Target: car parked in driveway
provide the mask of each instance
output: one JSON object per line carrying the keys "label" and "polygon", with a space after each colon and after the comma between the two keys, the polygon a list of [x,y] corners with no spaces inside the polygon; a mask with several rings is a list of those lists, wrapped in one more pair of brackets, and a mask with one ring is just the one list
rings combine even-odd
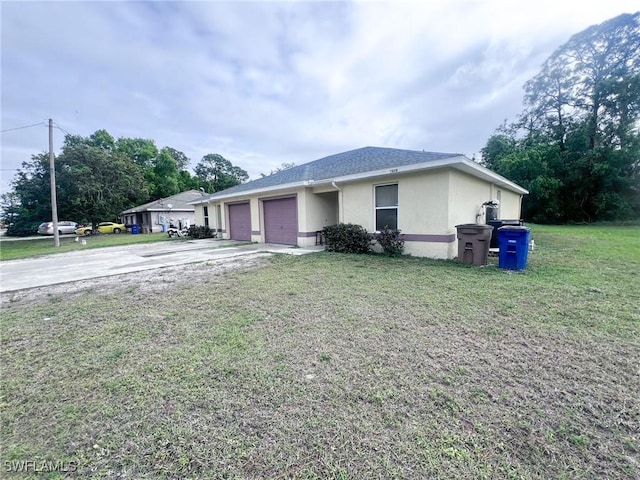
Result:
{"label": "car parked in driveway", "polygon": [[[58,225],[58,232],[60,235],[65,234],[71,234],[75,233],[76,229],[78,228],[78,224],[76,222],[66,221],[59,221],[57,225]],[[43,222],[38,226],[37,233],[40,235],[53,235],[54,233],[53,222]]]}
{"label": "car parked in driveway", "polygon": [[[123,224],[111,222],[100,222],[97,228],[98,232],[106,234],[111,233],[119,233],[125,231],[126,229],[125,225]],[[78,235],[91,235],[93,230],[92,224],[75,229],[75,233]]]}

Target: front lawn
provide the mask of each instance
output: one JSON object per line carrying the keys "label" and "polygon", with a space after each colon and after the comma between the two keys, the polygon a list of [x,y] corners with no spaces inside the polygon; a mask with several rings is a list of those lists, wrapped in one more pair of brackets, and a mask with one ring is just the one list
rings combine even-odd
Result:
{"label": "front lawn", "polygon": [[[132,277],[115,289],[102,289],[98,280],[90,291],[62,296],[54,293],[31,301],[5,301],[1,313],[1,458],[4,476],[11,478],[251,479],[478,478],[548,479],[553,478],[638,478],[640,474],[640,315],[638,227],[532,227],[536,247],[524,272],[508,272],[491,265],[477,268],[448,261],[321,253],[301,256],[276,255],[259,267],[213,276],[213,266],[189,265],[182,280],[156,274],[152,283]],[[60,466],[46,478],[20,462]]]}

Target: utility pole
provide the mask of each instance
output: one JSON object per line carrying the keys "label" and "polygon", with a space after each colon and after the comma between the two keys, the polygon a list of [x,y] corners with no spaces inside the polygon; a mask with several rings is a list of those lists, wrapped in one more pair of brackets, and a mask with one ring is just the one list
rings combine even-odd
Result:
{"label": "utility pole", "polygon": [[53,124],[52,119],[49,119],[49,155],[50,173],[51,195],[51,203],[52,217],[54,240],[55,247],[59,247],[60,243],[58,227],[57,200],[56,191],[55,166],[53,148]]}

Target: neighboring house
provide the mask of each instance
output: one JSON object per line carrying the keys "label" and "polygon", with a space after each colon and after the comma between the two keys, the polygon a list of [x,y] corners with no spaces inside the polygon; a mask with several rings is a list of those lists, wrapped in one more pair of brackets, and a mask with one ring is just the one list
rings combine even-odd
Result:
{"label": "neighboring house", "polygon": [[190,203],[207,195],[200,191],[190,190],[151,202],[123,211],[120,215],[121,221],[128,227],[135,224],[139,226],[141,232],[146,233],[161,232],[166,231],[170,223],[180,228],[189,226],[195,224],[194,206]]}
{"label": "neighboring house", "polygon": [[405,254],[438,258],[454,258],[457,254],[456,224],[484,222],[483,202],[499,201],[499,219],[520,219],[522,198],[528,191],[460,154],[453,154],[371,147],[367,147],[333,155],[194,200],[196,224],[209,226],[222,234],[223,238],[247,241],[308,246],[316,244],[319,232],[325,226],[341,223],[359,224],[372,233],[386,227],[400,229],[405,238]]}

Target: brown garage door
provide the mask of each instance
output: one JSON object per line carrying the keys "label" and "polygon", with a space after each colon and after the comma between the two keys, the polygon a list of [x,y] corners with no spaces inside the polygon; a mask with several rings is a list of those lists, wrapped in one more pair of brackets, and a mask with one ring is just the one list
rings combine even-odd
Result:
{"label": "brown garage door", "polygon": [[251,241],[251,223],[250,204],[248,203],[234,204],[228,205],[229,215],[229,228],[230,238],[234,240],[245,241]]}
{"label": "brown garage door", "polygon": [[263,201],[265,236],[266,243],[273,243],[295,245],[297,244],[297,233],[298,229],[296,199],[294,196],[289,198],[285,198]]}

